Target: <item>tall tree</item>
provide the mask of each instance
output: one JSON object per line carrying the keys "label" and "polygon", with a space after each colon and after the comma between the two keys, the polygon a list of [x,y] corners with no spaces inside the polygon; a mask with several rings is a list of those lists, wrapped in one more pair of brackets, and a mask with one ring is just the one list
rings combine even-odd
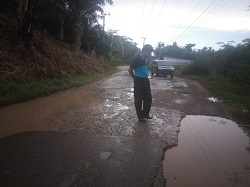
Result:
{"label": "tall tree", "polygon": [[28,7],[28,2],[30,1],[26,0],[19,0],[18,13],[19,19],[22,20],[24,16],[27,11]]}
{"label": "tall tree", "polygon": [[191,52],[192,54],[193,49],[192,51],[192,47],[193,47],[197,44],[193,44],[189,43],[190,44],[186,44],[185,47],[186,52],[190,54]]}
{"label": "tall tree", "polygon": [[81,43],[81,39],[83,31],[86,27],[87,26],[82,23],[86,23],[89,24],[92,20],[97,20],[98,14],[99,13],[104,13],[104,11],[102,7],[106,5],[106,3],[112,5],[114,1],[110,0],[67,0],[68,2],[69,8],[72,12],[73,26],[73,45],[76,50],[80,49]]}
{"label": "tall tree", "polygon": [[59,40],[63,41],[64,35],[64,18],[67,12],[66,5],[66,1],[64,0],[36,0],[35,7],[35,14],[39,14],[40,17],[46,20],[44,24],[45,24],[45,27],[49,27],[48,30],[52,32],[55,37]]}
{"label": "tall tree", "polygon": [[65,4],[64,0],[55,0],[54,6],[55,4],[56,13],[52,14],[55,15],[58,21],[57,26],[57,30],[56,28],[57,33],[56,35],[58,40],[59,40],[63,41],[64,37],[64,17],[66,12],[65,8]]}

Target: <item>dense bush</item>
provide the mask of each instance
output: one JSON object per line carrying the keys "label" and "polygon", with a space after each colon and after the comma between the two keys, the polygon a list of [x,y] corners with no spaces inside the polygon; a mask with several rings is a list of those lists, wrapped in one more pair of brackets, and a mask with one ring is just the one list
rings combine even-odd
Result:
{"label": "dense bush", "polygon": [[206,62],[201,60],[198,60],[194,62],[185,68],[182,73],[184,75],[191,75],[206,76],[206,77],[210,75],[211,71],[211,64],[210,62]]}
{"label": "dense bush", "polygon": [[[250,91],[250,39],[246,39],[236,46],[231,45],[234,42],[230,42],[227,44],[221,43],[221,48],[217,51],[205,47],[201,50],[197,50],[189,51],[179,47],[175,43],[172,47],[175,52],[168,56],[173,57],[182,58],[191,54],[193,59],[193,63],[183,68],[176,69],[183,75],[187,75],[190,77],[194,78],[200,82],[208,89],[219,98],[231,105],[233,109],[232,116],[240,121],[244,124],[250,124],[250,97],[249,99]],[[182,52],[178,56],[176,51]],[[172,48],[168,46],[168,49]],[[168,51],[169,54],[172,51]]]}
{"label": "dense bush", "polygon": [[[239,44],[233,47],[233,41],[228,42],[227,44],[220,42],[221,48],[217,51],[213,50],[210,46],[209,48],[205,47],[203,49],[195,50],[191,49],[196,45],[194,44],[188,44],[184,47],[179,47],[175,41],[173,45],[169,45],[162,48],[161,51],[162,55],[165,56],[177,58],[181,58],[193,60],[192,64],[183,69],[182,74],[187,75],[193,75],[209,77],[210,76],[214,76],[215,74],[223,76],[233,83],[241,83],[249,85],[250,83],[250,39],[245,39]],[[156,57],[159,53],[159,47],[155,51]],[[161,47],[165,45],[163,44]]]}

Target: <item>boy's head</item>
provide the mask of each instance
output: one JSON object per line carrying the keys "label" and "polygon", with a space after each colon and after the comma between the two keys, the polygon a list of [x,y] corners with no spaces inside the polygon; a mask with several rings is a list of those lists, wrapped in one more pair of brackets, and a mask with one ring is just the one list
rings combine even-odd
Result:
{"label": "boy's head", "polygon": [[153,47],[151,45],[147,44],[145,44],[142,49],[142,54],[144,57],[145,58],[149,58],[151,54],[152,50],[153,52]]}

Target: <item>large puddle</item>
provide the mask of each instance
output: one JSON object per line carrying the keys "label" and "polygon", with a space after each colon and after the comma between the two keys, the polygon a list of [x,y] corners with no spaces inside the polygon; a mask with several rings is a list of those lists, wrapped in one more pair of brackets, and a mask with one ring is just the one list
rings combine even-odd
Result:
{"label": "large puddle", "polygon": [[218,117],[200,116],[187,116],[182,120],[178,140],[178,146],[172,148],[166,151],[163,166],[164,177],[166,178],[166,187],[207,187],[209,186],[214,187],[229,187],[233,186],[240,187],[250,187],[250,143],[249,138],[245,132],[233,121]]}

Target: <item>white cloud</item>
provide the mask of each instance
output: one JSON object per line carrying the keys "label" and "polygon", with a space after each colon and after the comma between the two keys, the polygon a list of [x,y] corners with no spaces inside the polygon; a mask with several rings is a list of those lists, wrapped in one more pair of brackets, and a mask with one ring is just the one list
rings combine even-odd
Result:
{"label": "white cloud", "polygon": [[[160,41],[172,43],[174,38],[179,43],[199,43],[199,46],[208,46],[208,44],[212,44],[216,46],[215,42],[218,42],[219,37],[227,39],[230,37],[232,38],[228,40],[236,40],[240,42],[245,39],[250,30],[250,12],[245,11],[250,2],[247,0],[229,0],[215,1],[211,0],[207,1],[194,0],[186,1],[181,0],[167,1],[164,7],[163,6],[165,0],[155,0],[155,3],[153,7],[153,1],[145,0],[129,0],[125,1],[119,0],[113,0],[114,4],[112,7],[108,6],[104,8],[111,14],[106,17],[106,30],[110,29],[119,30],[119,34],[127,36],[131,38],[140,45],[137,47],[141,47],[143,40],[141,37],[147,37],[146,42],[155,45]],[[196,9],[193,8],[197,5]]]}

